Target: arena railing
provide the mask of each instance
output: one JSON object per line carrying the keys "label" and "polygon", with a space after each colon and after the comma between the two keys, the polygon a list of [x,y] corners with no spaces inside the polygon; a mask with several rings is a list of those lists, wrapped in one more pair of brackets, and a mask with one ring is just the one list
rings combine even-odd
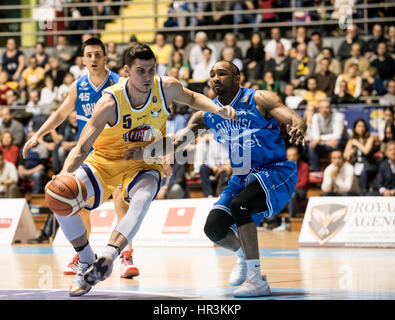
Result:
{"label": "arena railing", "polygon": [[[147,1],[135,0],[137,1],[124,1],[108,3],[99,2],[79,3],[62,3],[62,10],[65,12],[64,17],[54,17],[52,21],[53,29],[48,29],[42,28],[38,30],[26,31],[6,31],[0,32],[0,38],[16,37],[20,36],[77,35],[81,35],[87,32],[87,29],[75,30],[56,30],[56,22],[85,21],[93,21],[93,28],[88,31],[93,34],[116,33],[160,32],[194,32],[199,30],[206,31],[213,31],[234,30],[235,24],[220,25],[205,25],[201,26],[189,25],[174,27],[165,27],[159,24],[159,18],[192,18],[198,16],[215,16],[218,12],[183,12],[160,14],[158,12],[158,5],[165,3],[170,4],[170,1],[158,0],[152,0],[153,12],[148,15],[129,15],[125,16],[113,15],[97,15],[97,6],[102,5],[116,7],[123,7],[131,4],[136,5],[147,5]],[[276,26],[282,28],[291,28],[293,37],[296,35],[296,26],[302,26],[315,28],[319,26],[339,25],[339,20],[298,21],[293,14],[296,10],[303,11],[330,11],[334,9],[334,6],[305,7],[296,7],[296,0],[292,0],[290,8],[279,8],[244,10],[235,10],[219,11],[223,15],[275,13],[273,14],[285,13],[289,13],[293,20],[286,22],[263,22],[256,24],[241,24],[237,25],[237,29],[250,29],[254,27],[262,29]],[[350,20],[349,11],[345,6],[342,10],[344,15],[340,18],[344,30],[349,23],[360,24],[363,34],[369,35],[369,24],[378,23],[394,23],[394,17],[375,17],[369,18],[368,13],[369,9],[374,9],[391,8],[395,7],[395,2],[368,3],[368,0],[363,0],[365,3],[354,5],[351,10],[355,14],[357,11],[364,16]],[[120,29],[108,31],[98,27],[100,21],[105,21],[117,19],[120,18],[123,22],[127,19],[154,18],[154,28],[148,28],[143,26],[140,28],[130,28],[125,23],[121,23]],[[20,24],[22,23],[44,21],[42,16],[34,18],[32,13],[44,7],[37,5],[0,5],[0,12],[8,10],[31,10],[31,16],[27,18],[4,18],[0,19],[0,28],[2,24]],[[74,7],[92,7],[94,12],[93,15],[88,17],[74,18],[67,15],[68,9]],[[218,1],[235,1],[233,0],[187,0],[188,4]],[[184,3],[184,1],[178,1],[178,3]]]}

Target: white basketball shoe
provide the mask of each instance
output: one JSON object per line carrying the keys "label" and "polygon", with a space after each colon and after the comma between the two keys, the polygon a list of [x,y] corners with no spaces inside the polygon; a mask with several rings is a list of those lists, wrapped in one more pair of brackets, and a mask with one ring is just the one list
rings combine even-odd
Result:
{"label": "white basketball shoe", "polygon": [[91,290],[92,286],[85,281],[84,277],[84,273],[88,270],[91,265],[81,262],[79,262],[76,270],[76,274],[69,289],[69,295],[70,297],[74,297],[81,296],[87,293]]}
{"label": "white basketball shoe", "polygon": [[247,275],[247,265],[246,260],[244,260],[238,259],[237,263],[236,264],[232,270],[229,277],[229,284],[233,286],[238,286],[245,282]]}
{"label": "white basketball shoe", "polygon": [[262,276],[258,273],[250,272],[247,276],[245,283],[239,288],[234,291],[234,297],[240,298],[247,297],[254,297],[267,296],[271,295],[271,291],[267,281],[266,275]]}
{"label": "white basketball shoe", "polygon": [[113,269],[113,260],[111,257],[105,256],[101,256],[88,268],[84,274],[84,278],[87,283],[92,286],[96,285],[98,282],[103,281],[108,278],[111,274]]}

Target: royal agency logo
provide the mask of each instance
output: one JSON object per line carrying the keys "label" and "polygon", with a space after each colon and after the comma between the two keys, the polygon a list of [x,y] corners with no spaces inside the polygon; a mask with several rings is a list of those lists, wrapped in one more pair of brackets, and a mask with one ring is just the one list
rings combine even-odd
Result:
{"label": "royal agency logo", "polygon": [[310,211],[308,223],[311,232],[321,246],[335,236],[343,227],[347,221],[350,214],[349,207],[344,205],[334,204],[323,204],[314,206]]}

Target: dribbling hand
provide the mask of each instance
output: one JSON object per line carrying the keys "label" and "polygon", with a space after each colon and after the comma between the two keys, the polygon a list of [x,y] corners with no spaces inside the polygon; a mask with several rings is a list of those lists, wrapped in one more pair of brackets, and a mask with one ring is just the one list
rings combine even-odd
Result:
{"label": "dribbling hand", "polygon": [[236,110],[232,107],[228,105],[225,106],[217,108],[217,114],[223,118],[226,119],[230,119],[237,120],[237,115]]}
{"label": "dribbling hand", "polygon": [[22,151],[22,155],[24,159],[26,159],[28,150],[33,147],[37,145],[38,144],[38,140],[36,136],[34,134],[25,144]]}
{"label": "dribbling hand", "polygon": [[290,136],[291,137],[289,141],[290,143],[294,143],[298,146],[301,142],[304,147],[305,145],[305,136],[304,138],[305,133],[305,129],[299,126],[297,126],[287,125],[287,132]]}

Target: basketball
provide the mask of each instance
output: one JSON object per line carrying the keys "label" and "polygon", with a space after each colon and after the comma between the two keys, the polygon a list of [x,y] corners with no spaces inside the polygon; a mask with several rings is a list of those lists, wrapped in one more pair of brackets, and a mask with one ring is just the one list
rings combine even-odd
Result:
{"label": "basketball", "polygon": [[80,180],[72,175],[66,174],[57,175],[57,176],[47,184],[45,191],[45,199],[50,210],[59,215],[66,216],[72,215],[76,213],[84,207],[85,202],[87,194],[85,186]]}

